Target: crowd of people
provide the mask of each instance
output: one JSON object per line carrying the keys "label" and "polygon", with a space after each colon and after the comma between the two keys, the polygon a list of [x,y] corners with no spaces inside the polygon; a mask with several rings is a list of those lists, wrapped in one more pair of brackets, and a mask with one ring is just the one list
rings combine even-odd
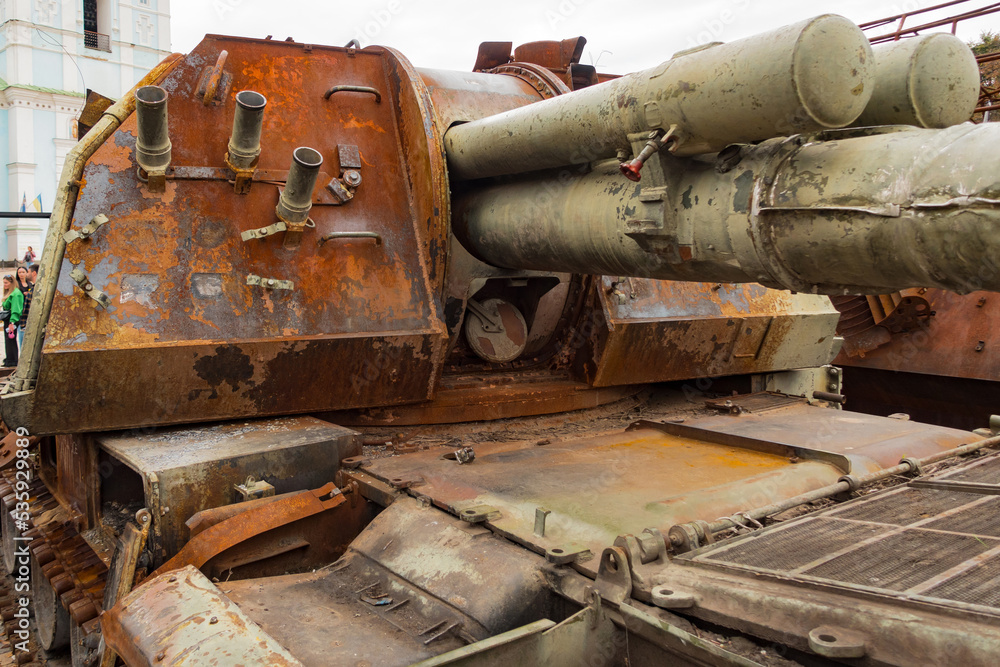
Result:
{"label": "crowd of people", "polygon": [[0,318],[2,318],[5,344],[5,356],[2,367],[16,367],[18,363],[19,351],[23,341],[35,282],[37,278],[38,264],[26,262],[24,266],[19,266],[14,274],[3,275],[3,299],[0,305]]}

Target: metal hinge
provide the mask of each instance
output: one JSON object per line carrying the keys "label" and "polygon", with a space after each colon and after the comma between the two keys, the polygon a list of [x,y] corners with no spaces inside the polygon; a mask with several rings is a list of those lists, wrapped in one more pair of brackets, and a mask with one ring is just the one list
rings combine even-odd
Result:
{"label": "metal hinge", "polygon": [[88,277],[83,271],[77,268],[73,270],[70,274],[71,279],[79,285],[89,297],[93,298],[101,307],[108,308],[111,304],[111,299],[104,293],[93,286]]}
{"label": "metal hinge", "polygon": [[304,224],[298,226],[298,229],[290,230],[289,225],[286,221],[278,221],[266,227],[248,230],[241,233],[241,238],[244,242],[256,239],[260,239],[280,233],[292,231],[301,233],[304,228],[315,228],[315,223],[312,219],[308,219]]}
{"label": "metal hinge", "polygon": [[79,239],[84,239],[88,238],[92,235],[103,225],[110,221],[107,215],[102,214],[98,214],[91,219],[84,227],[79,230],[71,230],[62,235],[67,244]]}
{"label": "metal hinge", "polygon": [[241,240],[246,241],[257,239],[264,238],[287,230],[287,225],[284,221],[280,221],[265,227],[245,231],[241,233]]}

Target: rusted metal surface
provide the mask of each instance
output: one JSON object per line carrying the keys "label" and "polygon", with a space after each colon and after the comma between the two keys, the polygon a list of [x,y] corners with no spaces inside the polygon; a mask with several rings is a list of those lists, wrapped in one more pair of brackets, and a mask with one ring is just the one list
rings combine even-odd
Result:
{"label": "rusted metal surface", "polygon": [[128,115],[134,112],[136,103],[134,93],[139,87],[154,83],[171,71],[180,60],[179,54],[172,54],[148,72],[139,83],[120,100],[107,109],[92,130],[73,147],[67,155],[53,205],[47,239],[42,252],[33,300],[35,311],[29,317],[32,328],[27,330],[19,359],[20,373],[15,373],[0,393],[0,406],[6,423],[22,427],[28,422],[33,388],[38,375],[44,336],[50,315],[58,278],[67,243],[66,236],[70,226],[86,163],[104,142],[114,134]]}
{"label": "rusted metal surface", "polygon": [[479,47],[473,70],[477,72],[488,70],[499,65],[508,63],[511,58],[511,53],[513,46],[513,42],[482,42]]}
{"label": "rusted metal surface", "polygon": [[77,138],[83,138],[100,119],[104,112],[115,102],[95,91],[88,89],[85,104],[77,121]]}
{"label": "rusted metal surface", "polygon": [[581,410],[611,403],[636,392],[639,388],[631,386],[599,388],[561,376],[516,376],[502,374],[495,376],[450,376],[445,378],[434,400],[426,404],[411,406],[401,406],[324,414],[324,418],[346,426],[440,424],[512,418]]}
{"label": "rusted metal surface", "polygon": [[[647,429],[543,445],[477,444],[475,462],[464,466],[442,457],[438,450],[364,462],[361,469],[391,484],[406,482],[410,493],[425,496],[458,516],[485,506],[494,509],[496,514],[480,512],[491,529],[543,554],[583,549],[595,556],[622,534],[641,534],[646,528],[668,529],[672,524],[695,520],[712,520],[752,506],[761,506],[834,483],[845,471],[827,463],[734,447]],[[944,450],[965,442],[966,434],[953,430],[807,406],[800,404],[756,414],[702,418],[683,424],[786,446],[808,447],[848,457],[853,473],[860,474],[895,465],[903,455],[917,456]],[[543,537],[535,534],[535,509],[540,507],[550,510]],[[577,560],[576,567],[595,576],[598,562],[594,558]],[[602,498],[600,503],[582,502],[581,493]]]}
{"label": "rusted metal surface", "polygon": [[932,311],[934,295],[941,290],[934,290],[931,294],[925,287],[880,295],[858,296],[832,296],[831,301],[842,314],[837,327],[837,334],[844,337],[844,356],[865,358],[867,353],[892,340],[892,335],[926,328],[928,320],[937,311]]}
{"label": "rusted metal surface", "polygon": [[51,583],[45,576],[37,559],[33,559],[31,565],[31,590],[39,644],[47,651],[56,652],[68,646],[72,621],[67,610],[63,606]]}
{"label": "rusted metal surface", "polygon": [[331,482],[321,488],[283,497],[275,502],[251,508],[200,532],[187,542],[181,550],[153,573],[153,577],[166,572],[190,566],[201,567],[212,558],[248,539],[293,522],[336,507],[346,502],[344,496]]}
{"label": "rusted metal surface", "polygon": [[[640,280],[641,303],[609,303],[624,296],[620,279],[605,279],[607,293],[579,308],[580,278],[545,270],[564,260],[573,271],[660,275],[744,282],[751,279],[813,291],[788,268],[770,276],[785,248],[770,247],[785,221],[776,214],[750,249],[733,231],[717,229],[718,246],[684,237],[683,229],[653,233],[646,219],[623,221],[628,229],[596,230],[595,247],[626,249],[627,258],[556,252],[533,268],[488,266],[451,242],[448,176],[441,141],[443,131],[459,121],[476,122],[570,90],[549,68],[577,64],[582,39],[524,45],[514,55],[537,62],[495,62],[494,74],[417,71],[391,49],[339,49],[284,43],[211,37],[155,82],[171,95],[172,157],[165,194],[153,196],[134,176],[135,119],[131,117],[89,162],[74,219],[76,228],[100,214],[113,218],[89,237],[69,243],[46,335],[46,349],[37,391],[10,396],[11,416],[29,420],[32,433],[75,432],[259,415],[429,404],[446,368],[469,372],[472,348],[461,336],[470,298],[501,283],[532,303],[533,313],[507,293],[489,295],[518,304],[527,323],[529,343],[515,359],[483,353],[491,372],[508,362],[517,370],[554,367],[601,386],[697,377],[701,374],[746,373],[825,363],[834,346],[823,309],[782,303],[759,313],[728,315],[724,304],[704,318],[679,310],[662,322],[648,316],[675,289]],[[267,98],[260,162],[246,194],[234,193],[225,160],[237,92],[252,87]],[[291,149],[307,140],[325,161],[305,227],[292,229],[267,217],[287,180]],[[710,207],[715,199],[738,202],[749,186],[740,174],[733,183],[670,184],[682,201],[668,202],[655,186],[603,203],[617,211],[640,207],[665,214],[672,204],[688,209]],[[825,17],[778,32],[783,44],[816,43],[824,25],[849,43],[857,31],[839,18]],[[69,269],[80,271],[86,284],[110,299],[110,310],[95,310],[67,277]],[[518,226],[519,240],[504,245],[504,259],[520,263],[517,244],[559,237]],[[751,287],[737,287],[753,305],[813,297],[782,297]],[[304,63],[293,87],[265,75],[288,62]],[[570,342],[603,318],[609,333],[604,339],[584,332],[587,348]],[[314,142],[303,128],[330,122],[338,131]],[[565,147],[573,164],[603,156],[584,147]],[[84,372],[93,390],[75,390],[64,379]],[[762,195],[768,211],[791,208],[771,191]],[[678,225],[707,230],[714,223],[707,213]],[[840,102],[827,100],[805,115],[841,111]],[[724,134],[694,140],[685,152],[699,152],[701,143],[733,138]],[[552,183],[542,183],[518,201],[527,206]],[[580,173],[580,180],[612,191],[618,186]],[[769,41],[759,38],[740,47],[746,56]],[[529,218],[555,221],[543,210],[531,210]],[[336,379],[314,372],[316,368],[337,368]],[[568,190],[561,182],[551,199],[557,203]],[[695,56],[690,54],[668,62],[667,70]],[[733,268],[747,250],[745,273]],[[219,84],[210,104],[204,103],[214,81]],[[344,74],[343,81],[326,78],[328,70]],[[808,83],[797,78],[787,84],[796,90]],[[518,184],[503,184],[505,194],[518,191]],[[541,304],[548,290],[560,296]]]}
{"label": "rusted metal surface", "polygon": [[540,41],[525,43],[515,48],[513,52],[513,61],[533,63],[553,71],[566,70],[571,65],[579,62],[587,42],[584,37],[576,37],[557,41]]}
{"label": "rusted metal surface", "polygon": [[596,387],[641,382],[657,382],[713,376],[766,372],[781,369],[824,365],[837,353],[833,330],[839,315],[823,297],[770,290],[754,284],[719,284],[602,277],[600,281],[593,321],[586,322],[590,355],[578,360],[587,379]]}
{"label": "rusted metal surface", "polygon": [[31,437],[26,439],[15,431],[9,431],[0,441],[0,471],[9,468],[14,464],[18,447],[17,443],[19,439],[23,442],[27,441],[32,448],[38,443],[38,438]]}
{"label": "rusted metal surface", "polygon": [[60,502],[79,518],[81,528],[86,529],[95,526],[100,513],[99,506],[99,477],[92,472],[98,467],[98,457],[93,439],[85,435],[64,435],[54,437],[54,464],[46,471],[48,461],[43,461],[40,477],[50,489],[55,490]]}
{"label": "rusted metal surface", "polygon": [[[418,68],[417,72],[429,91],[433,104],[434,113],[440,121],[440,127],[446,129],[456,122],[475,120],[539,101],[544,96],[539,91],[521,79],[514,77],[498,77],[476,72],[470,73]],[[492,94],[483,96],[480,92],[485,85],[489,86]]]}
{"label": "rusted metal surface", "polygon": [[187,664],[213,664],[295,666],[302,665],[288,650],[264,632],[237,606],[220,593],[205,576],[191,566],[151,580],[133,592],[102,617],[102,633],[107,645],[113,649],[132,667]]}
{"label": "rusted metal surface", "polygon": [[[305,665],[330,665],[366,660],[375,665],[404,665],[452,650],[554,613],[554,600],[544,595],[544,581],[535,572],[541,561],[535,555],[488,532],[406,498],[399,500],[377,517],[340,561],[313,572],[276,578],[224,582],[219,588],[270,635],[292,650]],[[484,594],[484,590],[504,591],[504,595]]]}
{"label": "rusted metal surface", "polygon": [[[269,482],[280,493],[319,487],[332,480],[341,459],[360,454],[360,442],[355,432],[311,417],[303,416],[185,428],[175,427],[149,433],[114,433],[95,436],[102,451],[102,468],[115,474],[102,481],[101,494],[104,502],[138,503],[150,509],[154,517],[150,548],[158,564],[171,557],[187,542],[188,534],[184,523],[196,512],[233,503],[238,499],[234,486],[245,482],[248,476]],[[131,469],[134,481],[123,483]]]}
{"label": "rusted metal surface", "polygon": [[838,329],[845,337],[844,349],[833,363],[845,367],[845,384],[854,408],[877,414],[906,413],[917,420],[970,429],[983,427],[997,410],[995,398],[997,379],[1000,375],[1000,356],[994,353],[1000,344],[1000,299],[988,292],[973,292],[964,296],[937,289],[919,290],[932,309],[935,316],[917,321],[914,326],[891,333],[883,326],[872,326],[871,310],[861,297],[843,297],[847,301],[835,302],[844,312]]}
{"label": "rusted metal surface", "polygon": [[[346,50],[286,43],[209,37],[158,83],[170,93],[172,161],[176,167],[222,167],[234,108],[231,94],[219,106],[206,106],[188,93],[222,50],[230,52],[225,67],[233,79],[230,92],[252,88],[267,96],[260,169],[286,168],[293,148],[307,142],[329,157],[341,143],[359,146],[365,161],[363,184],[347,208],[316,207],[310,215],[317,225],[294,253],[272,239],[246,244],[238,236],[243,229],[270,224],[279,188],[258,182],[245,197],[236,195],[224,180],[171,182],[163,195],[152,196],[136,181],[133,156],[134,116],[89,160],[74,218],[77,227],[102,211],[113,219],[91,239],[68,246],[46,335],[46,352],[33,404],[34,432],[73,431],[419,401],[430,397],[439,371],[444,342],[437,288],[443,276],[448,212],[443,161],[429,114],[429,98],[409,64],[382,48],[347,54]],[[95,312],[64,279],[78,265],[115,304],[106,312]],[[358,228],[380,233],[384,245],[338,244],[320,248],[312,236]],[[388,98],[381,104],[353,96],[322,97],[332,84],[376,84]],[[297,289],[283,295],[241,283],[249,273],[294,278]],[[390,381],[369,381],[370,368],[377,358],[391,359]],[[71,390],[64,378],[83,376],[100,391]],[[332,383],[315,368],[338,368],[338,377],[356,378],[356,383]],[[319,125],[337,128],[321,135],[300,133]],[[270,75],[273,71],[296,72],[293,82]]]}
{"label": "rusted metal surface", "polygon": [[[444,517],[437,509],[412,498],[399,499],[369,526],[345,557],[325,570],[287,577],[222,583],[219,587],[271,636],[292,649],[305,665],[331,664],[343,655],[377,664],[402,665],[439,653],[438,662],[460,659],[494,646],[484,639],[464,649],[454,647],[489,635],[499,647],[506,632],[553,616],[551,593],[585,605],[588,588],[601,592],[603,614],[633,635],[632,659],[647,655],[652,662],[664,660],[664,653],[708,665],[753,664],[683,630],[685,622],[665,610],[634,599],[644,593],[631,584],[656,581],[654,600],[666,605],[664,588],[676,599],[686,593],[692,600],[683,613],[822,655],[860,634],[871,664],[912,665],[916,655],[940,656],[960,654],[970,665],[988,665],[999,637],[993,612],[879,585],[853,585],[828,574],[811,577],[801,570],[825,567],[808,556],[816,552],[834,560],[874,547],[876,539],[843,539],[837,535],[799,536],[746,563],[738,560],[740,549],[764,550],[783,533],[807,521],[840,522],[864,530],[877,523],[870,537],[887,538],[936,526],[917,546],[918,554],[896,548],[873,565],[896,579],[912,578],[914,570],[950,568],[955,528],[937,526],[945,517],[957,522],[961,515],[998,498],[969,496],[933,510],[926,502],[894,504],[909,519],[895,520],[876,507],[915,490],[904,487],[785,524],[744,539],[731,540],[669,563],[616,547],[624,589],[609,590],[612,573],[591,572],[583,562],[572,568],[542,565],[542,558],[494,536],[483,527]],[[956,567],[952,575],[969,574],[1000,552],[994,530],[988,528],[962,572]],[[523,476],[506,482],[511,491],[537,487],[537,481]],[[865,576],[869,569],[845,569],[845,577]],[[640,639],[653,643],[657,651],[649,654]],[[823,645],[815,644],[816,628],[822,628]],[[504,652],[481,654],[487,662]],[[332,645],[327,638],[332,631],[339,639]],[[940,586],[944,580],[939,577],[926,585]],[[986,464],[976,466],[981,478]],[[603,660],[612,650],[602,649]]]}
{"label": "rusted metal surface", "polygon": [[[148,510],[142,509],[135,516],[137,524],[130,523],[126,525],[112,560],[103,603],[104,608],[109,609],[132,590],[136,577],[136,570],[148,537],[152,518]],[[118,657],[113,650],[104,645],[99,650],[98,667],[114,667]]]}
{"label": "rusted metal surface", "polygon": [[[402,499],[386,510],[361,537],[346,557],[322,571],[273,579],[221,583],[220,588],[269,634],[294,650],[296,657],[309,666],[363,660],[372,664],[405,665],[425,658],[429,664],[462,664],[471,658],[482,661],[472,664],[510,664],[513,651],[526,650],[525,664],[579,664],[583,647],[589,665],[618,664],[626,632],[631,633],[631,657],[642,665],[678,658],[688,665],[756,665],[696,636],[689,624],[672,614],[632,601],[618,610],[600,599],[590,581],[567,568],[549,569],[542,558],[495,537],[485,529],[447,518],[434,508],[423,508],[412,499]],[[551,634],[532,647],[511,645],[534,635],[526,627]],[[582,617],[589,620],[565,645],[558,636],[579,624]],[[563,572],[559,588],[553,587],[552,573]],[[657,647],[652,653],[644,653],[644,639]],[[573,611],[562,610],[568,599]]]}
{"label": "rusted metal surface", "polygon": [[1000,298],[989,292],[974,292],[964,296],[942,290],[928,289],[922,296],[933,308],[935,315],[919,325],[893,333],[890,339],[876,349],[865,350],[863,355],[849,355],[847,351],[852,339],[845,340],[845,350],[835,362],[839,364],[892,371],[989,380],[1000,379],[1000,313]]}
{"label": "rusted metal surface", "polygon": [[557,41],[542,41],[526,43],[514,48],[512,42],[481,42],[473,71],[480,72],[496,72],[509,63],[529,63],[542,67],[556,75],[571,90],[576,90],[616,78],[618,75],[597,72],[594,66],[579,63],[586,41],[584,36]]}
{"label": "rusted metal surface", "polygon": [[[206,562],[200,569],[208,576],[222,580],[232,580],[280,575],[292,571],[300,571],[322,567],[342,556],[351,542],[372,519],[382,507],[366,500],[359,487],[349,479],[340,484],[348,503],[340,504],[335,512],[321,512],[247,539]],[[283,497],[277,496],[199,512],[188,523],[192,537],[211,526],[244,510],[263,505]]]}
{"label": "rusted metal surface", "polygon": [[841,454],[814,447],[802,447],[708,429],[681,423],[657,422],[642,420],[629,426],[628,431],[652,429],[661,431],[669,435],[689,438],[693,440],[723,445],[747,450],[773,454],[792,460],[799,459],[815,460],[832,465],[845,473],[851,473],[854,466],[850,458]]}

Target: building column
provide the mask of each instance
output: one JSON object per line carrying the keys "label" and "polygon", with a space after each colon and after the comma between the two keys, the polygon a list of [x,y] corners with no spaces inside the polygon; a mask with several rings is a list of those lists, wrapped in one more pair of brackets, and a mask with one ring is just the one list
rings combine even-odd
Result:
{"label": "building column", "polygon": [[[7,211],[19,211],[24,197],[35,198],[35,179],[36,163],[34,153],[34,140],[33,113],[27,101],[12,95],[8,112],[9,136],[9,161],[8,166],[9,202]],[[9,218],[0,222],[5,228],[6,245],[2,257],[8,260],[22,256],[28,245],[34,246],[35,237],[40,238],[41,229],[37,220]]]}
{"label": "building column", "polygon": [[[21,218],[9,218],[2,221],[6,228],[5,233],[6,248],[2,257],[7,260],[20,259],[30,244],[38,255],[41,246],[43,230],[40,219]],[[11,211],[19,211],[24,195],[28,197],[29,201],[35,197],[35,164],[17,163],[8,163],[8,177],[10,186]],[[11,126],[13,131],[14,124],[12,121]]]}

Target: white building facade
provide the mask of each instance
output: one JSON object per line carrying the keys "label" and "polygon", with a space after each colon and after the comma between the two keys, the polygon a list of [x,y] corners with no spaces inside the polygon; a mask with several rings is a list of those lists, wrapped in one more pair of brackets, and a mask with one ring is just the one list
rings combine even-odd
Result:
{"label": "white building facade", "polygon": [[[77,120],[88,88],[117,100],[170,52],[169,0],[0,0],[0,171],[0,202],[0,210],[18,212],[26,199],[28,211],[40,195],[41,210],[50,212],[66,154],[77,141]],[[20,259],[30,245],[39,256],[48,221],[44,219],[0,218],[0,259]]]}

